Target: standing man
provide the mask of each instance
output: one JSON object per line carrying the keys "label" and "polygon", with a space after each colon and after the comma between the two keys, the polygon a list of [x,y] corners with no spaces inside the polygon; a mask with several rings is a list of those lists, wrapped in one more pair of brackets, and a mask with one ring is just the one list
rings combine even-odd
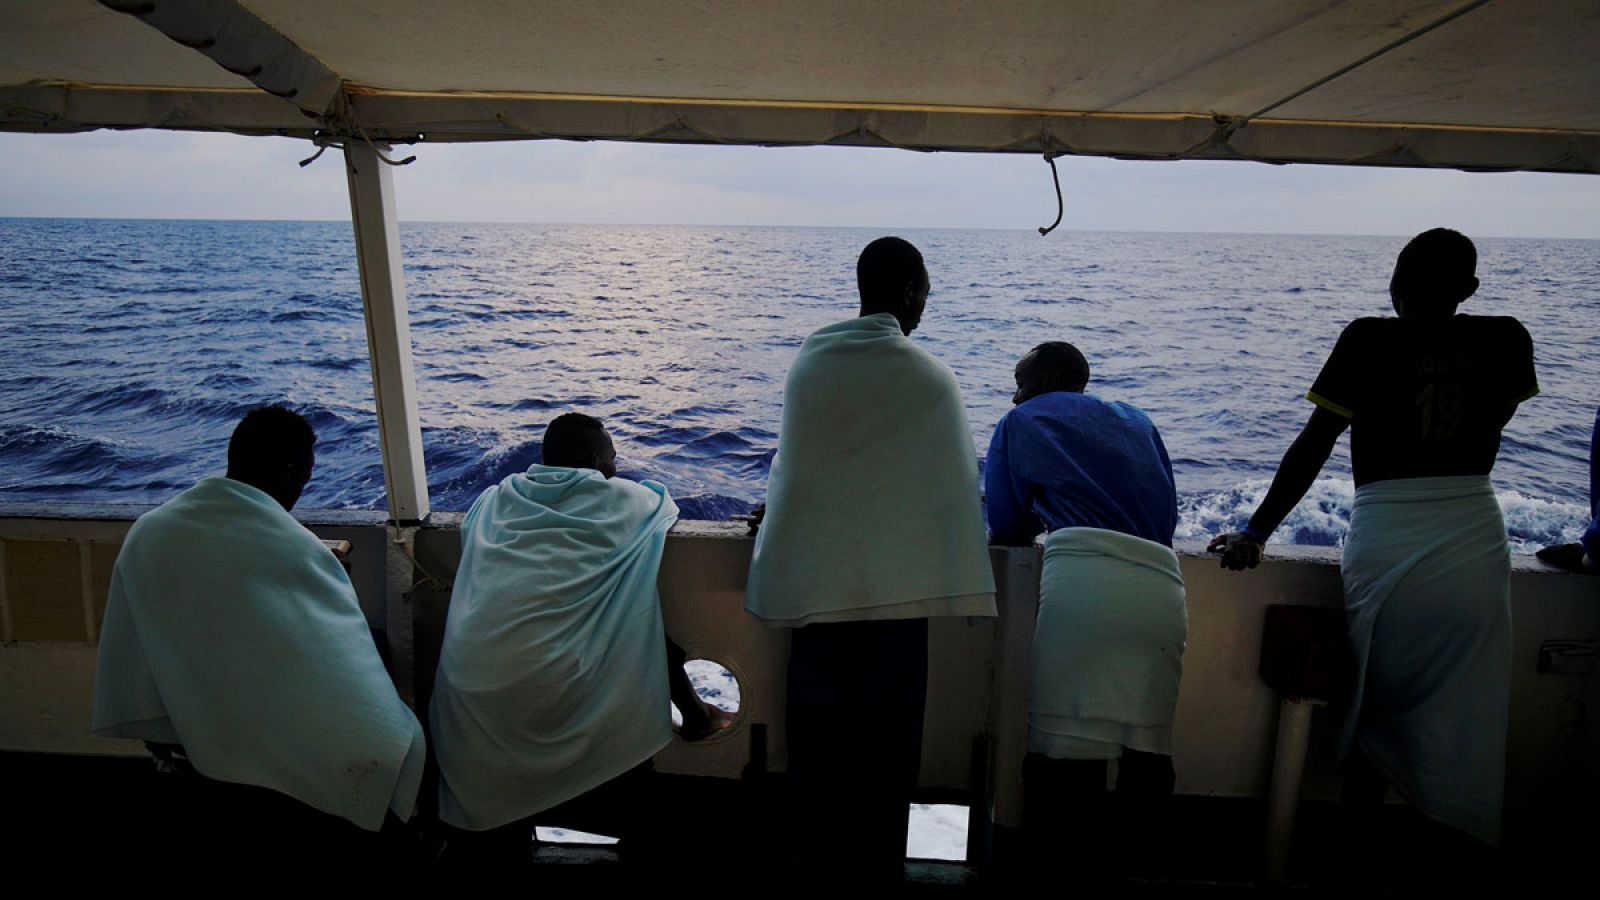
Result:
{"label": "standing man", "polygon": [[907,339],[920,322],[930,285],[919,250],[901,238],[885,237],[868,244],[857,262],[860,316],[825,327],[808,337],[787,377],[781,437],[769,485],[767,513],[756,540],[745,607],[768,625],[792,629],[786,704],[790,781],[801,806],[801,836],[817,835],[832,841],[827,850],[872,873],[896,877],[904,860],[909,807],[918,778],[927,675],[929,617],[995,615],[995,589],[984,537],[975,455],[957,381],[947,367]]}
{"label": "standing man", "polygon": [[1105,841],[1107,761],[1118,758],[1119,844],[1147,846],[1161,826],[1162,807],[1173,791],[1172,732],[1187,636],[1186,592],[1171,543],[1177,522],[1176,491],[1170,460],[1155,426],[1138,408],[1085,393],[1091,371],[1082,353],[1070,343],[1055,341],[1037,345],[1016,366],[1015,408],[1004,416],[994,432],[985,468],[986,512],[993,543],[1027,547],[1046,530],[1028,715],[1028,754],[1024,761],[1026,843],[1031,864],[1066,861],[1070,871],[1105,873],[1113,856]]}
{"label": "standing man", "polygon": [[1476,250],[1459,232],[1435,228],[1414,238],[1398,256],[1389,290],[1397,318],[1360,318],[1347,326],[1306,397],[1317,407],[1287,452],[1266,496],[1244,530],[1218,536],[1210,544],[1230,570],[1257,566],[1267,539],[1313,483],[1343,430],[1352,428],[1351,452],[1356,494],[1341,566],[1349,633],[1357,661],[1357,675],[1343,746],[1355,745],[1346,788],[1371,769],[1425,816],[1488,844],[1500,842],[1510,678],[1509,550],[1502,515],[1489,479],[1504,428],[1520,403],[1538,393],[1531,338],[1516,318],[1458,315],[1457,307],[1477,291]]}

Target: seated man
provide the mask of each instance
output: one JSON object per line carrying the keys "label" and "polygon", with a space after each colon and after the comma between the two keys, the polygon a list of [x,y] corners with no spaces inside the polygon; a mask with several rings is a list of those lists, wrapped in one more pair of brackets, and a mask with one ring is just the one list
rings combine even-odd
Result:
{"label": "seated man", "polygon": [[1421,813],[1480,841],[1498,844],[1502,812],[1511,666],[1510,561],[1506,530],[1490,479],[1503,429],[1521,402],[1538,393],[1530,335],[1515,318],[1459,315],[1456,308],[1477,291],[1475,247],[1463,234],[1436,228],[1409,241],[1397,260],[1389,288],[1397,318],[1360,318],[1346,327],[1307,396],[1317,407],[1283,459],[1267,494],[1243,531],[1217,536],[1210,545],[1228,569],[1252,568],[1260,561],[1266,540],[1315,480],[1339,436],[1349,426],[1356,493],[1341,566],[1349,634],[1356,658],[1356,680],[1342,747],[1356,746],[1346,788],[1371,767]]}
{"label": "seated man", "polygon": [[[430,711],[431,733],[440,770],[440,819],[460,831],[449,840],[456,859],[509,865],[529,858],[534,817],[629,838],[637,834],[652,805],[643,795],[652,756],[673,737],[669,696],[683,714],[685,737],[702,738],[731,719],[701,704],[681,667],[681,652],[671,672],[656,582],[666,536],[679,511],[661,484],[615,478],[615,449],[599,420],[571,412],[555,419],[545,431],[541,464],[506,478],[480,495],[461,525],[462,555],[453,590]],[[550,811],[582,796],[601,821],[579,824]]]}
{"label": "seated man", "polygon": [[1541,549],[1536,556],[1545,562],[1568,571],[1590,574],[1600,574],[1600,410],[1597,410],[1591,442],[1590,520],[1578,543],[1555,545]]}
{"label": "seated man", "polygon": [[[226,477],[208,477],[135,522],[116,560],[99,648],[93,727],[97,735],[150,741],[186,774],[203,776],[197,793],[229,821],[220,838],[239,837],[236,828],[261,829],[233,844],[266,857],[285,842],[299,855],[320,849],[343,829],[377,831],[389,816],[407,819],[413,812],[426,756],[422,728],[397,693],[379,658],[350,580],[337,558],[289,513],[311,475],[315,434],[302,417],[278,405],[251,410],[231,436]],[[208,834],[213,824],[196,815],[196,824]]]}
{"label": "seated man", "polygon": [[1033,655],[1028,722],[1028,754],[1024,762],[1026,842],[1033,862],[1067,857],[1102,872],[1107,762],[1118,758],[1117,797],[1128,837],[1146,841],[1161,822],[1151,821],[1173,789],[1172,732],[1187,634],[1184,585],[1171,544],[1177,521],[1176,493],[1170,461],[1156,428],[1139,409],[1084,393],[1091,372],[1083,355],[1069,343],[1049,341],[1032,349],[1016,366],[1015,408],[1002,418],[992,438],[985,471],[987,521],[994,543],[1028,547],[1042,531],[1046,537]]}
{"label": "seated man", "polygon": [[869,243],[858,258],[859,315],[817,330],[806,339],[787,376],[780,438],[768,488],[769,508],[754,544],[745,607],[768,626],[792,629],[786,688],[787,773],[799,806],[791,849],[804,856],[823,855],[867,878],[896,878],[904,871],[909,807],[918,780],[927,687],[929,618],[996,615],[993,574],[984,540],[976,459],[957,381],[947,367],[909,339],[923,314],[930,284],[921,254],[909,242],[888,236]]}

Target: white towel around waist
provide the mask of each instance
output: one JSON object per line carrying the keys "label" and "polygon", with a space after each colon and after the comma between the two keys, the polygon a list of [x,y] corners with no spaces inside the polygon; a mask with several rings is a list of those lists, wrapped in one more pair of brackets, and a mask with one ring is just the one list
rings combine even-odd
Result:
{"label": "white towel around waist", "polygon": [[1033,653],[1033,674],[1030,692],[1028,750],[1055,758],[1104,759],[1119,757],[1124,748],[1168,755],[1188,632],[1185,591],[1176,556],[1170,548],[1137,537],[1097,528],[1065,528],[1054,532],[1046,539]]}
{"label": "white towel around waist", "polygon": [[1343,745],[1355,740],[1389,782],[1408,802],[1430,817],[1491,843],[1498,841],[1503,800],[1510,671],[1509,550],[1500,509],[1487,475],[1384,480],[1358,488],[1341,566],[1349,628],[1358,666],[1357,684]]}

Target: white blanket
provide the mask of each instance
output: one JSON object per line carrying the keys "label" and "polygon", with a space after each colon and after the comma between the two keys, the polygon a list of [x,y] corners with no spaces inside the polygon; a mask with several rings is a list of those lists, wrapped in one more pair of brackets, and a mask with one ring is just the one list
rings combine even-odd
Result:
{"label": "white blanket", "polygon": [[1163,545],[1110,530],[1080,527],[1057,530],[1046,539],[1033,656],[1028,735],[1029,751],[1066,759],[1108,759],[1120,757],[1124,748],[1152,753],[1171,754],[1172,730],[1187,639],[1186,595],[1176,554]]}
{"label": "white blanket", "polygon": [[1358,488],[1341,566],[1349,628],[1358,664],[1357,685],[1344,741],[1356,740],[1393,787],[1422,813],[1490,843],[1499,841],[1509,709],[1511,626],[1509,603],[1509,551],[1502,516],[1487,475],[1386,480]]}
{"label": "white blanket", "polygon": [[926,617],[995,615],[994,586],[981,507],[976,458],[957,383],[950,370],[903,335],[893,315],[879,314],[839,322],[809,336],[788,374],[780,440],[769,483],[766,516],[755,543],[747,589],[746,609],[770,625],[798,626],[813,622]]}
{"label": "white blanket", "polygon": [[511,475],[479,497],[462,523],[462,557],[452,595],[430,714],[431,734],[441,773],[440,817],[450,825],[481,831],[514,822],[576,797],[649,759],[672,739],[664,632],[656,582],[666,536],[679,511],[660,484],[604,478],[597,470],[534,466],[525,474]]}
{"label": "white blanket", "polygon": [[212,476],[135,522],[116,561],[98,655],[93,730],[103,736],[181,743],[199,773],[218,780],[268,787],[370,830],[378,830],[389,808],[404,820],[413,812],[426,754],[421,726],[398,696],[380,660],[351,583],[335,557],[269,495],[242,482]]}

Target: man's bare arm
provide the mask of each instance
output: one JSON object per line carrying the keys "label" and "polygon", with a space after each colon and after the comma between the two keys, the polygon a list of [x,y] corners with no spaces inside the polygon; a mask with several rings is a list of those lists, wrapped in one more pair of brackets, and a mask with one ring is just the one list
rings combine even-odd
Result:
{"label": "man's bare arm", "polygon": [[683,718],[679,733],[684,740],[692,742],[703,739],[731,725],[734,717],[720,708],[704,703],[695,690],[684,667],[688,655],[668,636],[666,640],[668,663],[669,691],[672,702]]}
{"label": "man's bare arm", "polygon": [[[1278,527],[1309,489],[1321,471],[1339,437],[1349,425],[1349,419],[1320,406],[1313,411],[1309,420],[1283,457],[1266,496],[1249,521],[1249,530],[1263,539]],[[1255,567],[1261,560],[1264,541],[1243,531],[1216,536],[1209,545],[1208,550],[1222,552],[1222,567],[1237,570]]]}

